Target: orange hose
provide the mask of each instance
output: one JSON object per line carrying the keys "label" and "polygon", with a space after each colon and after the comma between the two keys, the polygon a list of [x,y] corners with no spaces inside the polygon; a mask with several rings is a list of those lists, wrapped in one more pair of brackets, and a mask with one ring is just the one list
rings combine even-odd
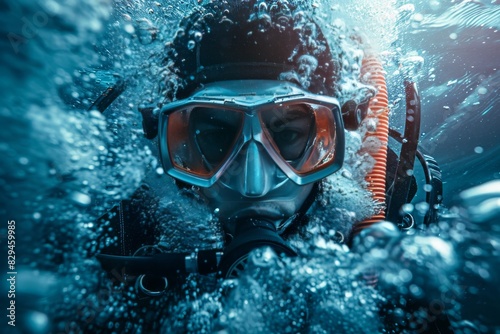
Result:
{"label": "orange hose", "polygon": [[367,174],[365,179],[368,183],[368,188],[372,193],[374,200],[381,204],[380,211],[368,219],[357,223],[353,228],[353,234],[355,235],[365,228],[370,226],[375,223],[385,219],[385,203],[386,183],[387,151],[389,132],[389,119],[388,96],[383,67],[376,57],[372,56],[368,56],[363,59],[361,73],[362,78],[368,77],[367,83],[375,86],[377,93],[369,102],[369,111],[365,121],[369,122],[371,119],[375,119],[377,126],[374,132],[367,131],[363,141],[370,140],[370,137],[375,137],[381,144],[377,151],[371,155],[375,160],[374,168]]}

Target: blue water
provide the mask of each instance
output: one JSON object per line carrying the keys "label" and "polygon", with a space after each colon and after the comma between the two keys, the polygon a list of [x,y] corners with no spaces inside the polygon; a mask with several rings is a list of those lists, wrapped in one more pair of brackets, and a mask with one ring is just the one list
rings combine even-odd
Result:
{"label": "blue water", "polygon": [[[499,95],[500,8],[497,1],[349,1],[338,4],[325,0],[303,5],[329,28],[328,38],[348,27],[357,27],[384,61],[391,103],[391,124],[401,132],[404,122],[403,74],[411,73],[419,85],[422,98],[422,150],[436,158],[443,170],[445,208],[441,222],[424,235],[403,235],[381,227],[382,238],[357,241],[353,251],[330,241],[328,230],[370,214],[374,207],[359,208],[368,201],[361,185],[362,175],[353,155],[360,143],[355,133],[347,139],[350,150],[344,172],[329,179],[327,191],[305,237],[290,240],[304,249],[298,258],[280,260],[270,251],[255,252],[243,278],[219,283],[203,277],[190,277],[181,294],[170,294],[154,300],[139,299],[133,287],[114,287],[92,255],[99,251],[99,238],[107,227],[98,225],[95,220],[120,200],[127,198],[146,180],[161,198],[160,207],[172,213],[161,227],[172,250],[184,252],[218,246],[223,238],[212,211],[179,196],[172,181],[162,170],[156,156],[157,146],[143,137],[138,105],[158,100],[165,74],[161,58],[165,43],[175,35],[178,21],[196,6],[207,1],[48,1],[8,0],[0,3],[1,30],[0,133],[0,211],[3,221],[16,220],[17,312],[16,328],[7,325],[4,314],[0,328],[16,333],[141,332],[297,333],[306,330],[311,333],[372,333],[380,331],[379,304],[395,304],[395,317],[405,317],[400,305],[405,298],[421,300],[423,315],[413,314],[418,330],[431,323],[434,317],[446,312],[457,331],[499,332],[500,263],[499,182],[459,196],[462,191],[500,178]],[[127,90],[103,113],[86,111],[101,92],[120,78],[127,80]],[[377,290],[360,281],[359,277],[375,271],[380,272]],[[6,254],[7,225],[1,224],[2,253]],[[347,43],[337,43],[346,48],[347,60],[356,58],[356,51]],[[414,204],[416,215],[424,194],[421,189]],[[7,302],[2,284],[2,310]]]}

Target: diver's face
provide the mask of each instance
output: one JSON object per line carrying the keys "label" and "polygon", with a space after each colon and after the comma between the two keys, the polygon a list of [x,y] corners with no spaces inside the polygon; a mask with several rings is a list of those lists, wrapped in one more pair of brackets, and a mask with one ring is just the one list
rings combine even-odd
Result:
{"label": "diver's face", "polygon": [[[251,141],[240,153],[223,175],[213,186],[206,188],[200,188],[200,193],[206,200],[211,209],[218,213],[219,218],[223,221],[227,233],[234,233],[238,221],[250,218],[264,220],[274,223],[278,231],[282,231],[286,226],[282,225],[289,218],[296,214],[312,190],[314,184],[298,185],[293,182],[279,169],[266,152],[259,148],[259,144]],[[290,146],[296,145],[291,141]]]}
{"label": "diver's face", "polygon": [[199,193],[224,222],[228,232],[233,232],[239,220],[251,218],[273,222],[280,232],[285,228],[283,224],[297,213],[313,189],[314,183],[335,172],[341,167],[343,159],[344,141],[340,108],[337,99],[311,94],[288,82],[259,80],[244,80],[210,83],[187,99],[174,102],[161,109],[159,120],[160,153],[164,167],[168,174],[182,181],[199,187]]}
{"label": "diver's face", "polygon": [[[260,142],[251,139],[245,144],[217,182],[209,188],[203,188],[200,192],[224,223],[227,232],[234,233],[236,221],[252,218],[273,222],[278,230],[283,230],[282,223],[295,214],[300,208],[312,190],[312,184],[304,185],[298,185],[290,180],[280,169]],[[263,113],[261,122],[269,133],[284,159],[291,162],[298,160],[302,157],[307,146],[311,144],[311,134],[315,126],[313,114],[303,106],[294,106],[293,109],[286,110],[286,115],[275,112]],[[192,135],[198,148],[203,155],[207,163],[215,163],[222,160],[223,156],[231,142],[230,138],[234,138],[238,122],[238,118],[226,113],[221,118],[220,111],[207,109],[202,112],[194,112],[191,118]]]}

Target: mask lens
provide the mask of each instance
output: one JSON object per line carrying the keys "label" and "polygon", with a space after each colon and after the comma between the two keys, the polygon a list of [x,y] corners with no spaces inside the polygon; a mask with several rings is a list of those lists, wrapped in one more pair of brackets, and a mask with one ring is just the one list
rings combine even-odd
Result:
{"label": "mask lens", "polygon": [[304,105],[296,105],[280,108],[276,108],[272,110],[262,113],[261,116],[267,134],[272,140],[283,159],[290,161],[297,161],[304,153],[307,145],[310,141],[314,125],[314,113]]}
{"label": "mask lens", "polygon": [[333,111],[329,108],[319,104],[303,103],[297,104],[283,105],[278,108],[264,111],[260,113],[260,117],[263,129],[266,136],[276,153],[299,175],[306,175],[331,165],[335,159],[335,149],[336,129]]}
{"label": "mask lens", "polygon": [[203,177],[209,177],[213,175],[229,157],[236,142],[241,132],[244,116],[242,112],[226,109],[202,107],[193,107],[176,111],[169,115],[169,121],[167,131],[168,149],[172,163],[178,169]]}

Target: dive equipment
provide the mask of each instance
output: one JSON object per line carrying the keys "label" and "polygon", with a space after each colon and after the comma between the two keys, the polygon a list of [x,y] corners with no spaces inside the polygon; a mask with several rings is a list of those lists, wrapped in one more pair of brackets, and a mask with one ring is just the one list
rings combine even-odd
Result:
{"label": "dive equipment", "polygon": [[418,144],[420,133],[420,127],[421,111],[420,98],[415,83],[410,81],[405,81],[406,105],[406,119],[404,135],[391,128],[388,134],[402,145],[395,176],[394,181],[387,191],[387,195],[389,199],[387,214],[387,219],[396,223],[406,229],[412,227],[414,223],[414,218],[408,213],[401,214],[401,208],[405,203],[409,203],[413,196],[410,192],[411,183],[413,178],[414,158],[417,157],[424,171],[425,182],[428,187],[426,190],[426,201],[428,205],[428,210],[424,218],[424,225],[427,226],[436,222],[438,218],[437,214],[443,199],[443,187],[441,177],[441,170],[435,160],[431,156],[421,153],[418,149]]}
{"label": "dive equipment", "polygon": [[343,104],[341,110],[345,129],[352,131],[358,129],[364,119],[366,118],[368,111],[369,100],[358,104],[355,100],[349,100]]}
{"label": "dive equipment", "polygon": [[387,218],[391,221],[396,222],[400,222],[400,211],[402,205],[411,201],[408,197],[411,179],[413,172],[415,158],[420,134],[420,97],[416,88],[416,84],[410,81],[405,81],[406,107],[406,121],[401,151],[399,157],[396,174],[393,186],[389,190],[389,200],[387,214]]}
{"label": "dive equipment", "polygon": [[[202,7],[200,6],[180,22],[179,27],[183,33],[176,34],[172,42],[168,44],[166,50],[171,70],[179,76],[179,83],[175,88],[176,98],[181,99],[188,97],[198,88],[208,83],[226,80],[253,80],[258,79],[279,80],[305,84],[304,88],[313,93],[330,96],[334,96],[338,68],[321,27],[308,13],[292,2],[277,1],[265,8],[261,8],[253,1],[230,2],[211,2]],[[203,36],[198,41],[193,34]]]}
{"label": "dive equipment", "polygon": [[[426,201],[429,207],[423,222],[426,227],[433,223],[437,222],[438,218],[438,211],[441,206],[443,198],[443,190],[441,169],[434,158],[417,150],[415,153],[420,163],[423,170],[427,188],[426,193]],[[406,230],[408,225],[414,225],[409,223],[414,222],[414,218],[408,212],[402,216],[398,212],[399,218],[395,217],[400,226],[405,226]],[[394,129],[390,129],[389,135],[401,144],[403,144],[403,135]],[[407,176],[411,179],[411,174]],[[409,184],[407,186],[412,187]]]}
{"label": "dive equipment", "polygon": [[380,205],[379,211],[369,218],[355,224],[353,228],[353,234],[357,234],[363,229],[385,219],[386,184],[387,174],[388,154],[389,120],[388,94],[385,77],[385,72],[383,67],[379,60],[373,55],[367,55],[362,62],[360,80],[375,87],[376,93],[374,97],[370,100],[368,105],[370,110],[365,121],[366,131],[363,140],[364,144],[371,148],[370,154],[374,160],[374,165],[371,171],[369,171],[365,177],[368,189],[372,194],[372,199]]}
{"label": "dive equipment", "polygon": [[429,186],[426,193],[426,201],[429,207],[429,208],[424,218],[424,224],[428,226],[438,221],[438,212],[441,207],[443,199],[443,187],[441,170],[438,164],[434,158],[428,155],[423,154],[417,150],[417,157],[423,168],[427,186]]}
{"label": "dive equipment", "polygon": [[121,95],[126,88],[126,84],[124,79],[118,78],[117,82],[113,85],[107,88],[93,103],[87,110],[97,110],[102,113],[106,110],[111,103],[119,96]]}
{"label": "dive equipment", "polygon": [[254,249],[267,246],[272,248],[278,255],[297,256],[296,252],[288,246],[284,240],[279,236],[273,223],[255,220],[250,219],[237,224],[236,234],[233,239],[225,249],[218,268],[222,277],[227,278],[237,278],[244,269],[248,260],[249,253]]}
{"label": "dive equipment", "polygon": [[164,170],[173,177],[187,183],[202,187],[210,187],[221,177],[244,146],[254,144],[254,159],[262,159],[260,149],[264,149],[267,154],[288,178],[299,185],[315,182],[339,170],[343,163],[345,143],[343,123],[337,99],[325,96],[312,94],[289,82],[266,80],[240,80],[210,83],[187,99],[170,103],[162,109],[159,117],[160,149]]}
{"label": "dive equipment", "polygon": [[203,275],[214,274],[221,278],[237,278],[245,268],[250,252],[261,247],[270,247],[279,255],[296,256],[296,252],[279,236],[274,225],[269,222],[258,220],[246,220],[237,223],[238,228],[233,238],[224,249],[202,250],[189,253],[159,253],[148,256],[127,256],[104,254],[100,254],[96,256],[104,270],[111,273],[116,271],[136,278],[136,288],[150,296],[159,296],[167,288],[175,286],[180,277],[185,277],[192,273],[198,273]]}

